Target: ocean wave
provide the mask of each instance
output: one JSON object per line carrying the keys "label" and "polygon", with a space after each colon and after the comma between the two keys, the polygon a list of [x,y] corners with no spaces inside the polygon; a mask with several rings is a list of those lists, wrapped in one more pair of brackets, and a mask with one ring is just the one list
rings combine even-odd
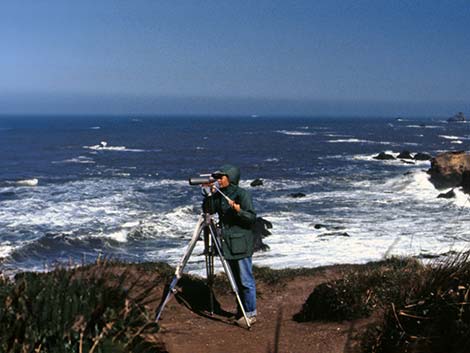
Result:
{"label": "ocean wave", "polygon": [[7,241],[0,244],[0,259],[4,258],[8,256],[14,251],[15,247],[10,244],[11,243]]}
{"label": "ocean wave", "polygon": [[92,158],[84,156],[78,156],[80,157],[68,159],[60,161],[54,161],[51,163],[56,164],[69,163],[88,164],[94,164],[96,163]]}
{"label": "ocean wave", "polygon": [[145,150],[128,148],[125,146],[108,146],[107,141],[103,141],[99,143],[101,144],[90,146],[83,146],[83,148],[98,151],[105,151],[134,152],[146,152]]}
{"label": "ocean wave", "polygon": [[14,183],[18,186],[37,186],[39,181],[38,180],[37,178],[34,178],[32,179],[19,180]]}
{"label": "ocean wave", "polygon": [[456,199],[452,199],[453,204],[458,207],[463,208],[470,208],[470,195],[467,194],[463,192],[462,188],[454,188],[455,198]]}
{"label": "ocean wave", "polygon": [[331,143],[357,143],[374,144],[389,145],[393,144],[390,142],[382,141],[376,142],[378,141],[374,141],[359,139],[355,138],[351,138],[349,139],[345,139],[329,140],[326,142]]}
{"label": "ocean wave", "polygon": [[277,130],[276,133],[278,133],[290,136],[311,136],[316,135],[315,133],[302,131],[290,130]]}
{"label": "ocean wave", "polygon": [[457,140],[461,139],[461,138],[457,136],[441,135],[437,135],[440,137],[446,139],[453,140]]}
{"label": "ocean wave", "polygon": [[88,129],[97,130],[102,128],[99,126],[92,126],[94,127],[91,127]]}
{"label": "ocean wave", "polygon": [[405,127],[412,128],[418,128],[435,129],[445,129],[445,127],[443,126],[430,125],[426,125],[422,124],[424,125],[408,125]]}

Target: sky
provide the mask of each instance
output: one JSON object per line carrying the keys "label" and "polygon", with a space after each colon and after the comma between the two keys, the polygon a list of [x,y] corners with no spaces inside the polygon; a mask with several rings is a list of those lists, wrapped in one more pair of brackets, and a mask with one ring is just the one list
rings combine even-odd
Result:
{"label": "sky", "polygon": [[470,0],[375,0],[237,1],[79,0],[1,0],[0,5],[0,114],[150,114],[305,115],[450,116],[459,111],[470,113]]}

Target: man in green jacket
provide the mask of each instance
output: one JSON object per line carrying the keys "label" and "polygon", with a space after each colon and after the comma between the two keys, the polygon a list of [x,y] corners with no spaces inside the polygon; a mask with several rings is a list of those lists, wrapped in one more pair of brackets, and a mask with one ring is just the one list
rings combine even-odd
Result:
{"label": "man in green jacket", "polygon": [[[230,266],[239,290],[242,303],[250,322],[250,325],[256,322],[256,289],[255,280],[252,271],[252,259],[254,244],[254,236],[252,230],[252,226],[256,220],[256,214],[254,210],[250,193],[246,190],[238,186],[240,178],[240,171],[238,167],[226,164],[222,166],[218,171],[211,175],[217,180],[220,189],[230,200],[228,200],[219,193],[214,194],[211,198],[211,207],[213,212],[217,212],[219,216],[219,222],[222,229],[222,247],[224,256]],[[241,327],[246,325],[245,319],[241,315],[239,310],[239,317],[237,322]]]}

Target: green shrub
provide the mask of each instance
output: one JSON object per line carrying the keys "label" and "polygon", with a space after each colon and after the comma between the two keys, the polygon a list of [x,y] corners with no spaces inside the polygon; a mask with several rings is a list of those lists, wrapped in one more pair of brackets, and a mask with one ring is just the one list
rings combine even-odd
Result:
{"label": "green shrub", "polygon": [[294,316],[295,320],[300,322],[320,320],[325,321],[338,321],[355,319],[368,316],[377,306],[382,306],[389,302],[400,302],[404,297],[404,293],[409,290],[419,276],[421,266],[417,261],[393,258],[384,262],[372,263],[358,270],[354,270],[344,274],[343,278],[321,284],[314,289],[303,306],[301,311]]}

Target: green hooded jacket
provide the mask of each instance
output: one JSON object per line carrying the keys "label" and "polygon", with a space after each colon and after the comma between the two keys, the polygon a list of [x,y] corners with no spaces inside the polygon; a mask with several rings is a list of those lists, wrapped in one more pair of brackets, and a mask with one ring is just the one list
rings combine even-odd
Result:
{"label": "green hooded jacket", "polygon": [[230,181],[230,185],[228,187],[221,189],[223,193],[238,204],[240,204],[241,209],[238,213],[230,207],[227,200],[219,193],[214,194],[211,198],[213,209],[219,216],[220,225],[222,229],[222,245],[224,256],[227,260],[235,260],[247,257],[252,256],[254,245],[254,237],[252,227],[256,220],[256,214],[252,202],[251,194],[246,190],[238,186],[240,178],[240,172],[239,168],[231,165],[223,165],[215,174],[220,174],[227,175]]}

